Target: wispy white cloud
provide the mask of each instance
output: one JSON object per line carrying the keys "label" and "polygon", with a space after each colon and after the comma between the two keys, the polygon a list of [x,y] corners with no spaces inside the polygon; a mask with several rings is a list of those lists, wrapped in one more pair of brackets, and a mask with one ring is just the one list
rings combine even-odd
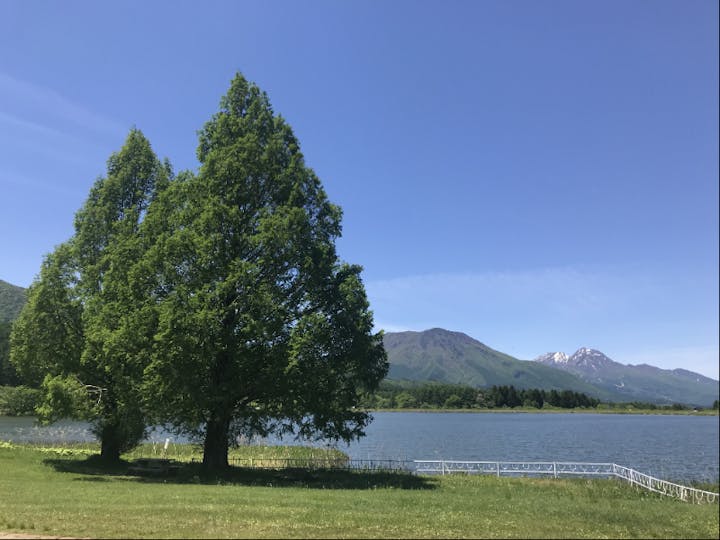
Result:
{"label": "wispy white cloud", "polygon": [[66,134],[58,130],[48,126],[39,124],[2,111],[0,111],[0,125],[4,125],[11,128],[18,128],[38,134],[57,137],[64,137]]}
{"label": "wispy white cloud", "polygon": [[45,191],[69,193],[80,193],[86,190],[90,182],[103,172],[103,164],[112,150],[116,148],[125,131],[119,122],[91,110],[68,99],[53,89],[18,79],[6,73],[0,72],[0,182],[18,187],[23,193],[39,188]]}
{"label": "wispy white cloud", "polygon": [[717,311],[705,293],[699,294],[687,278],[674,282],[657,276],[650,270],[627,266],[621,267],[561,267],[512,272],[451,273],[418,275],[366,282],[368,296],[377,321],[376,327],[389,330],[421,330],[438,327],[465,332],[492,347],[522,359],[531,359],[545,352],[558,351],[572,352],[584,345],[608,352],[617,362],[630,363],[638,359],[630,354],[649,346],[653,351],[667,351],[665,355],[656,354],[651,364],[666,368],[684,367],[713,377],[717,377],[717,355],[690,354],[689,344],[717,342]]}
{"label": "wispy white cloud", "polygon": [[[601,312],[623,299],[608,297],[608,276],[592,271],[582,271],[572,268],[551,268],[532,271],[435,274],[417,275],[367,282],[367,288],[374,305],[394,306],[406,317],[412,320],[432,315],[429,320],[446,318],[461,313],[464,317],[469,313],[507,317],[515,317],[529,311],[541,311],[545,316],[576,314],[580,312]],[[403,305],[413,308],[406,311]]]}
{"label": "wispy white cloud", "polygon": [[[3,107],[5,114],[13,114],[12,109],[16,111],[22,109],[32,111],[34,125],[47,127],[58,122],[71,125],[96,134],[121,135],[125,132],[127,127],[115,120],[104,115],[95,112],[65,97],[55,90],[45,86],[18,79],[6,73],[0,72],[0,103],[4,103]],[[38,118],[44,119],[42,124],[38,123]]]}
{"label": "wispy white cloud", "polygon": [[0,142],[2,146],[0,150],[0,157],[6,169],[5,176],[11,176],[7,168],[7,164],[22,162],[26,168],[31,169],[38,164],[27,159],[28,156],[45,156],[53,160],[74,164],[80,164],[87,163],[90,156],[95,156],[106,151],[92,139],[83,139],[50,126],[41,124],[0,111]]}
{"label": "wispy white cloud", "polygon": [[42,191],[43,193],[64,194],[75,196],[82,195],[80,187],[73,185],[69,186],[60,184],[49,179],[42,179],[21,174],[9,171],[0,171],[0,185],[4,188],[11,186],[15,186],[25,192],[33,192]]}

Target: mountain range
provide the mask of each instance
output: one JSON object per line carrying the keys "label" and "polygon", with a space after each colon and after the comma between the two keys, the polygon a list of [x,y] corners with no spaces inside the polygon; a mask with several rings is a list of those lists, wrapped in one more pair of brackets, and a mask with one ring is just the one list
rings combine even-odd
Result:
{"label": "mountain range", "polygon": [[384,333],[384,343],[390,363],[388,378],[415,381],[433,381],[482,387],[512,385],[518,388],[537,388],[563,390],[570,389],[611,401],[615,396],[613,392],[603,391],[591,384],[585,382],[575,375],[537,362],[519,360],[511,356],[493,349],[463,333],[436,328],[421,332]]}
{"label": "mountain range", "polygon": [[[497,385],[512,385],[518,388],[535,388],[578,391],[602,400],[619,402],[640,401],[661,404],[681,403],[706,407],[718,399],[719,382],[705,376],[682,369],[666,370],[644,364],[633,366],[615,362],[599,351],[587,348],[580,349],[570,356],[562,352],[547,353],[531,361],[518,359],[493,349],[463,333],[436,328],[420,332],[389,332],[384,334],[384,342],[390,364],[388,378],[415,381],[434,381],[482,387]],[[16,318],[26,300],[26,289],[0,280],[0,323],[9,322]]]}
{"label": "mountain range", "polygon": [[680,403],[705,407],[710,406],[720,393],[718,381],[683,369],[666,370],[644,364],[638,366],[624,365],[612,360],[599,351],[584,348],[569,357],[564,353],[548,353],[534,360],[520,360],[492,348],[462,333],[437,328],[420,332],[388,332],[383,336],[390,363],[388,378],[416,381],[434,381],[477,386],[512,385],[518,388],[535,388],[578,391],[605,401],[624,402],[639,401],[660,404]]}
{"label": "mountain range", "polygon": [[718,397],[718,381],[684,369],[661,369],[647,364],[633,365],[625,365],[612,360],[601,352],[590,348],[581,348],[570,356],[562,352],[548,353],[536,358],[537,362],[568,372],[597,387],[624,396],[624,401],[647,401],[657,403],[685,402],[699,405],[711,403]]}

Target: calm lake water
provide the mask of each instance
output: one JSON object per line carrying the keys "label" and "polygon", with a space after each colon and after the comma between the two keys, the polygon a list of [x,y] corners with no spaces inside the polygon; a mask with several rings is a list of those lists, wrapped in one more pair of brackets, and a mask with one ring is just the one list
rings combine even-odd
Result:
{"label": "calm lake water", "polygon": [[[444,459],[488,461],[563,461],[614,462],[663,479],[716,481],[720,475],[720,423],[717,416],[686,416],[587,414],[493,413],[488,414],[383,412],[374,414],[375,419],[369,427],[365,438],[350,445],[338,444],[339,448],[355,459],[381,460]],[[89,441],[94,440],[85,423],[65,421],[48,427],[35,427],[31,418],[14,418],[0,417],[0,440],[42,442]],[[169,436],[179,443],[186,440],[163,432],[153,432],[149,440],[162,441]],[[275,444],[277,438],[257,442]],[[280,441],[289,444],[299,444],[293,441]]]}

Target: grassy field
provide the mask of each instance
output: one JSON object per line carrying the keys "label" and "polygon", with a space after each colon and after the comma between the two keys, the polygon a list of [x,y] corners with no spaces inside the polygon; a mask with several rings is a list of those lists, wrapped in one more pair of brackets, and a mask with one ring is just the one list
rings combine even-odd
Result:
{"label": "grassy field", "polygon": [[[199,467],[188,462],[176,476],[151,478],[128,475],[127,464],[109,469],[98,464],[90,447],[39,449],[0,443],[0,531],[87,537],[157,538],[320,537],[443,538],[469,537],[506,538],[719,538],[718,504],[694,505],[649,494],[614,480],[503,478],[484,476],[421,477],[397,473],[331,471],[234,469],[221,477],[204,477]],[[324,450],[256,447],[246,451],[245,457],[297,457],[300,451],[317,458]],[[196,448],[168,448],[169,456],[187,460],[195,456]],[[158,455],[158,448],[147,445],[134,455]]]}

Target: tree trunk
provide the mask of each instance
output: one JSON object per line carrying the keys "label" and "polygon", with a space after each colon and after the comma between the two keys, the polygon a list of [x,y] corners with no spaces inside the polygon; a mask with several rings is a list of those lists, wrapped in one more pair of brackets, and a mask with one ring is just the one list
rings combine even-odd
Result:
{"label": "tree trunk", "polygon": [[113,433],[106,433],[110,430],[106,430],[101,437],[101,459],[107,462],[119,462],[120,460],[121,451],[119,442]]}
{"label": "tree trunk", "polygon": [[203,467],[208,470],[222,470],[229,468],[228,457],[229,442],[228,444],[229,420],[218,416],[215,416],[207,422],[204,445],[203,462]]}

